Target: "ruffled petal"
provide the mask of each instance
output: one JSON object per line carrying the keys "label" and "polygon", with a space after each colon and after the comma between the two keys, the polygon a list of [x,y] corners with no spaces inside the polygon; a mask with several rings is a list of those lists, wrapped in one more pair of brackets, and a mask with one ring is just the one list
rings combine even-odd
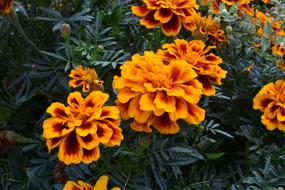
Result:
{"label": "ruffled petal", "polygon": [[158,109],[162,109],[166,111],[167,112],[175,112],[176,109],[175,104],[175,97],[170,96],[166,96],[168,95],[164,92],[160,91],[156,94],[155,100],[154,98],[154,102],[156,106]]}
{"label": "ruffled petal", "polygon": [[188,104],[188,117],[184,120],[190,124],[194,124],[196,125],[200,123],[205,119],[205,110],[201,108],[197,105],[193,104]]}
{"label": "ruffled petal", "polygon": [[93,162],[93,161],[97,161],[100,157],[100,150],[98,146],[90,150],[84,149],[83,148],[83,153],[82,162],[86,164],[89,164]]}
{"label": "ruffled petal", "polygon": [[153,124],[154,128],[158,130],[160,133],[165,134],[175,134],[179,132],[180,128],[176,122],[177,121],[171,121],[168,114],[166,113],[165,113],[160,117],[153,116]]}
{"label": "ruffled petal", "polygon": [[90,134],[84,137],[77,135],[77,139],[81,147],[85,149],[90,150],[99,145],[100,142],[98,137],[97,134],[92,135]]}
{"label": "ruffled petal", "polygon": [[167,36],[174,36],[178,35],[178,34],[181,29],[182,25],[179,17],[175,15],[173,15],[170,21],[161,25],[162,32]]}
{"label": "ruffled petal", "polygon": [[78,141],[75,133],[68,134],[70,135],[65,136],[61,143],[59,147],[58,157],[60,161],[62,161],[67,165],[72,164],[70,163],[78,164],[81,162],[83,154],[83,150]]}

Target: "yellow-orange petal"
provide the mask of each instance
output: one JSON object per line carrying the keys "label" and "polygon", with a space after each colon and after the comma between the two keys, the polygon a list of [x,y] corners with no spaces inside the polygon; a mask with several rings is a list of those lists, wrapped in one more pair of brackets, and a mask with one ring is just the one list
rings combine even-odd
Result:
{"label": "yellow-orange petal", "polygon": [[71,128],[66,125],[63,121],[57,118],[47,118],[43,123],[43,137],[46,138],[50,138],[61,137],[69,133],[75,129],[72,126]]}
{"label": "yellow-orange petal", "polygon": [[110,127],[103,123],[99,123],[98,121],[97,126],[97,133],[99,142],[104,143],[108,143],[113,134],[113,130]]}
{"label": "yellow-orange petal", "polygon": [[104,175],[100,177],[97,181],[93,189],[94,190],[108,190],[107,187],[108,182],[109,178],[107,175]]}
{"label": "yellow-orange petal", "polygon": [[79,186],[77,183],[76,183],[72,181],[68,181],[65,185],[63,189],[64,190],[81,190],[80,184]]}
{"label": "yellow-orange petal", "polygon": [[175,112],[176,109],[175,104],[175,97],[169,96],[164,92],[163,91],[159,91],[159,93],[158,91],[154,100],[154,102],[156,106],[158,109],[162,109],[167,112]]}
{"label": "yellow-orange petal", "polygon": [[54,138],[48,139],[46,140],[46,144],[48,148],[48,150],[50,153],[52,149],[58,147],[62,141],[63,139],[63,137],[57,137],[59,138]]}
{"label": "yellow-orange petal", "polygon": [[155,11],[150,11],[144,18],[140,20],[140,24],[145,26],[146,28],[151,29],[149,28],[154,28],[160,25],[160,22],[156,20],[155,19],[154,17]]}
{"label": "yellow-orange petal", "polygon": [[169,118],[173,121],[175,121],[179,119],[184,119],[188,117],[188,111],[187,102],[181,98],[176,98],[176,111],[171,113],[169,113]]}
{"label": "yellow-orange petal", "polygon": [[68,117],[65,111],[65,105],[61,103],[57,102],[54,103],[53,103],[47,108],[46,112],[50,114],[54,117],[62,118],[63,119],[67,117]]}
{"label": "yellow-orange petal", "polygon": [[161,8],[157,10],[154,15],[155,20],[161,21],[159,22],[161,23],[165,23],[169,22],[173,15],[173,13],[171,9],[165,8]]}
{"label": "yellow-orange petal", "polygon": [[188,82],[192,80],[198,76],[196,72],[193,70],[191,65],[189,64],[184,60],[174,60],[169,63],[169,71],[171,75],[171,80],[172,78],[173,82],[179,83],[183,83]]}
{"label": "yellow-orange petal", "polygon": [[80,180],[76,183],[78,183],[80,185],[82,190],[93,190],[93,187],[91,185]]}
{"label": "yellow-orange petal", "polygon": [[268,104],[264,111],[264,113],[266,116],[267,117],[271,119],[272,119],[276,118],[278,111],[279,113],[280,107],[275,103],[277,102],[272,102]]}
{"label": "yellow-orange petal", "polygon": [[163,134],[175,134],[179,132],[180,128],[176,121],[171,121],[168,114],[166,113],[165,112],[162,116],[158,117],[154,116],[153,119],[153,127],[159,132]]}
{"label": "yellow-orange petal", "polygon": [[205,110],[201,108],[197,105],[193,104],[189,104],[188,102],[188,117],[184,120],[190,124],[194,124],[196,125],[202,122],[205,118]]}
{"label": "yellow-orange petal", "polygon": [[83,150],[82,162],[86,164],[89,164],[93,162],[93,161],[97,161],[100,157],[100,150],[98,146],[90,150],[84,149]]}
{"label": "yellow-orange petal", "polygon": [[146,7],[148,6],[143,5],[145,6],[133,6],[131,7],[132,13],[136,15],[141,17],[146,16],[149,12],[150,10]]}
{"label": "yellow-orange petal", "polygon": [[155,106],[154,101],[155,97],[155,93],[147,92],[143,94],[140,99],[139,102],[140,109],[144,111],[151,111],[153,110]]}
{"label": "yellow-orange petal", "polygon": [[100,142],[98,137],[97,134],[92,135],[90,134],[84,137],[77,135],[77,139],[81,147],[85,149],[90,150],[99,145]]}
{"label": "yellow-orange petal", "polygon": [[78,109],[82,104],[83,106],[84,99],[81,94],[80,92],[76,91],[77,92],[70,93],[67,99],[67,101],[68,105],[75,109]]}
{"label": "yellow-orange petal", "polygon": [[72,164],[70,163],[78,164],[82,161],[83,151],[83,150],[78,141],[75,133],[70,133],[70,134],[64,137],[59,147],[58,157],[60,161],[64,162],[67,165]]}
{"label": "yellow-orange petal", "polygon": [[265,125],[268,130],[273,130],[277,128],[278,121],[276,119],[272,119],[268,118],[264,113],[261,117],[261,122]]}
{"label": "yellow-orange petal", "polygon": [[208,76],[202,75],[201,75],[198,77],[199,83],[200,81],[203,86],[203,94],[207,96],[211,96],[215,95],[216,90],[215,89],[211,84],[211,82],[209,80]]}
{"label": "yellow-orange petal", "polygon": [[185,85],[181,85],[182,89],[184,90],[185,94],[186,95],[182,96],[188,103],[192,103],[195,104],[199,102],[200,101],[201,93],[202,95],[202,90],[198,88],[198,89],[194,87],[189,85],[190,86]]}
{"label": "yellow-orange petal", "polygon": [[118,99],[120,103],[126,103],[131,99],[139,95],[140,94],[139,92],[135,92],[131,90],[128,88],[123,88],[122,90],[121,88],[118,94]]}
{"label": "yellow-orange petal", "polygon": [[143,123],[139,123],[134,120],[131,125],[131,127],[134,131],[141,132],[151,133],[152,132],[152,128],[151,130],[150,126],[152,122],[152,121],[150,118],[147,122]]}
{"label": "yellow-orange petal", "polygon": [[169,22],[168,20],[168,22],[161,25],[162,32],[167,36],[174,36],[178,35],[178,34],[180,31],[182,26],[181,21],[179,17],[175,15],[174,14]]}
{"label": "yellow-orange petal", "polygon": [[84,137],[90,134],[96,134],[97,130],[97,123],[94,121],[90,122],[86,122],[81,125],[76,127],[76,133],[80,136]]}
{"label": "yellow-orange petal", "polygon": [[99,120],[102,120],[107,118],[118,119],[120,118],[120,112],[118,107],[114,106],[105,106],[102,108],[102,112],[100,116]]}
{"label": "yellow-orange petal", "polygon": [[90,93],[85,99],[84,104],[85,108],[91,107],[92,108],[100,108],[106,103],[109,98],[109,95],[106,93],[101,92],[103,91],[94,91]]}

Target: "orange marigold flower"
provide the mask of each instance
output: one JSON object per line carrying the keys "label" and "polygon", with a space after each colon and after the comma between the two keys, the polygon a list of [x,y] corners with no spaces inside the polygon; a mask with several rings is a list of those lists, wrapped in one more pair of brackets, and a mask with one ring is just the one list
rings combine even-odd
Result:
{"label": "orange marigold flower", "polygon": [[275,45],[274,43],[274,47],[273,45],[272,50],[273,54],[278,55],[276,56],[281,56],[285,55],[285,51],[280,45],[276,43]]}
{"label": "orange marigold flower", "polygon": [[[258,34],[262,36],[263,34],[263,29],[265,25],[267,22],[271,24],[272,28],[272,29],[277,35],[281,36],[285,36],[285,32],[283,28],[282,27],[283,21],[279,20],[276,20],[272,17],[266,15],[262,12],[258,10],[256,10],[256,14],[255,18],[252,19],[253,23],[257,23],[255,22],[259,21],[258,24],[259,27],[257,33]],[[274,39],[274,36],[271,37]]]}
{"label": "orange marigold flower", "polygon": [[[91,185],[80,180],[76,183],[72,181],[68,181],[65,185],[63,189],[64,190],[107,190],[107,185],[109,178],[108,176],[104,175],[99,178],[94,187],[91,186]],[[120,190],[122,189],[118,187],[114,187],[109,190]]]}
{"label": "orange marigold flower", "polygon": [[204,17],[201,16],[201,13],[196,13],[195,11],[192,15],[192,17],[188,19],[188,21],[184,23],[184,26],[186,29],[191,31],[193,36],[197,39],[205,39],[205,41],[209,39],[213,44],[218,44],[227,41],[226,36],[224,32],[220,27],[220,23],[219,23],[212,18],[212,16]]}
{"label": "orange marigold flower", "polygon": [[0,12],[4,15],[8,14],[10,12],[13,1],[14,0],[0,0]]}
{"label": "orange marigold flower", "polygon": [[98,76],[95,70],[96,69],[86,68],[82,67],[84,66],[79,65],[77,68],[72,70],[69,76],[70,77],[73,79],[69,81],[69,86],[75,88],[81,86],[82,86],[83,93],[84,92],[89,92],[94,90],[98,90],[103,88],[103,82],[102,80],[98,80]]}
{"label": "orange marigold flower", "polygon": [[131,61],[127,61],[121,67],[121,77],[115,76],[113,86],[118,92],[118,98],[117,102],[123,119],[134,118],[131,128],[136,131],[147,132],[152,132],[151,125],[162,134],[174,134],[179,132],[180,128],[176,121],[179,119],[183,119],[190,124],[198,124],[205,118],[205,111],[196,104],[199,102],[202,91],[202,84],[196,79],[197,75],[191,66],[185,60],[176,60],[170,61],[168,65],[164,64],[163,60],[152,52],[146,51],[143,56],[137,54],[133,56]]}
{"label": "orange marigold flower", "polygon": [[285,132],[285,81],[283,80],[279,80],[274,83],[270,83],[264,86],[257,94],[253,100],[253,108],[255,109],[259,109],[263,114],[261,117],[261,122],[265,125],[268,130],[273,130],[277,128],[278,129]]}
{"label": "orange marigold flower", "polygon": [[266,4],[268,4],[272,1],[270,0],[264,0],[262,1]]}
{"label": "orange marigold flower", "polygon": [[203,86],[203,93],[208,96],[215,95],[215,89],[211,84],[221,85],[221,79],[225,79],[227,72],[218,65],[222,63],[222,58],[208,52],[216,46],[210,46],[206,48],[206,46],[203,41],[195,40],[188,42],[182,39],[178,39],[174,42],[176,43],[166,44],[163,45],[163,50],[158,50],[157,54],[165,63],[169,63],[174,60],[185,60],[195,71],[197,73],[199,82],[201,82]]}
{"label": "orange marigold flower", "polygon": [[119,145],[123,139],[122,130],[119,126],[120,122],[119,109],[115,106],[104,106],[104,103],[108,100],[109,95],[100,91],[93,91],[84,99],[79,92],[70,93],[67,99],[68,107],[58,102],[51,104],[47,109],[47,113],[51,114],[51,117],[45,120],[43,124],[43,136],[47,139],[46,143],[49,151],[59,146],[59,151],[58,156],[59,160],[64,162],[67,165],[72,163],[77,164],[81,162],[88,163],[95,161],[100,157],[99,146],[100,143],[109,146]]}
{"label": "orange marigold flower", "polygon": [[219,8],[222,3],[224,3],[225,4],[227,8],[229,8],[235,4],[237,3],[238,7],[238,10],[243,13],[245,13],[249,15],[253,15],[254,13],[253,9],[251,8],[249,4],[250,4],[250,0],[211,0],[210,6],[211,8],[215,14],[219,14]]}
{"label": "orange marigold flower", "polygon": [[132,11],[136,16],[144,17],[140,20],[140,24],[141,24],[148,28],[154,28],[158,26],[161,26],[162,31],[165,35],[169,36],[173,35],[174,36],[178,34],[182,26],[182,24],[190,18],[192,14],[198,6],[195,0],[143,0],[144,4],[143,6],[133,6]]}
{"label": "orange marigold flower", "polygon": [[277,60],[276,64],[278,68],[279,68],[283,71],[285,71],[285,53],[284,55],[281,59]]}

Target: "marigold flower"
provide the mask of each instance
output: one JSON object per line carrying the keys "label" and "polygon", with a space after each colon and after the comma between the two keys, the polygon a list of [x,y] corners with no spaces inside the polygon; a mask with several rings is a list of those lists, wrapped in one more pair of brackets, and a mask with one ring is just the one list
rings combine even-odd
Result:
{"label": "marigold flower", "polygon": [[264,86],[257,94],[253,100],[253,108],[259,110],[264,113],[261,117],[261,122],[265,125],[268,130],[273,130],[277,128],[278,129],[285,132],[285,81],[283,80],[279,80],[274,83],[270,83]]}
{"label": "marigold flower", "polygon": [[83,93],[84,92],[89,92],[94,90],[98,90],[103,88],[103,82],[102,80],[98,80],[98,76],[95,70],[96,69],[86,68],[82,67],[84,66],[79,65],[77,68],[72,70],[69,76],[70,77],[73,79],[69,81],[69,86],[75,88],[81,86],[82,86]]}
{"label": "marigold flower", "polygon": [[192,17],[188,19],[188,21],[184,23],[185,30],[186,29],[191,31],[193,36],[198,39],[205,39],[206,42],[209,39],[212,43],[217,45],[220,43],[225,42],[227,41],[226,36],[224,32],[221,28],[219,23],[212,18],[212,16],[204,17],[201,16],[201,13],[196,13],[195,11],[192,15]]}
{"label": "marigold flower", "polygon": [[13,1],[14,0],[0,0],[0,12],[4,15],[8,14],[10,11]]}
{"label": "marigold flower", "polygon": [[169,63],[174,60],[185,60],[195,71],[197,73],[199,82],[201,82],[203,86],[203,93],[208,96],[215,95],[215,89],[211,84],[221,85],[221,79],[225,79],[227,72],[219,66],[222,62],[221,58],[208,52],[216,46],[210,46],[206,48],[206,46],[203,41],[195,40],[188,42],[182,39],[177,39],[174,43],[168,44],[164,44],[162,50],[158,50],[157,54],[165,63]]}
{"label": "marigold flower", "polygon": [[285,51],[280,45],[276,43],[275,45],[274,43],[274,47],[273,45],[272,50],[273,54],[278,55],[276,56],[281,56],[285,55]]}
{"label": "marigold flower", "polygon": [[272,1],[270,0],[264,0],[262,1],[266,4],[268,4]]}
{"label": "marigold flower", "polygon": [[161,26],[162,31],[165,35],[169,36],[173,35],[174,36],[178,34],[182,26],[182,24],[190,18],[192,14],[198,6],[195,0],[143,0],[144,4],[143,6],[133,6],[132,9],[133,14],[143,18],[140,20],[140,24],[141,24],[148,28],[154,28],[158,26]]}
{"label": "marigold flower", "polygon": [[100,91],[93,91],[84,99],[79,92],[70,93],[67,99],[68,107],[58,102],[51,104],[47,109],[47,113],[51,114],[51,118],[46,119],[43,124],[43,136],[47,139],[46,143],[49,151],[59,146],[59,151],[58,156],[59,160],[64,162],[67,165],[72,163],[77,164],[81,162],[88,163],[95,161],[100,157],[99,144],[101,143],[111,147],[120,144],[123,139],[122,130],[119,126],[120,122],[119,109],[115,106],[104,106],[104,103],[108,100],[109,95]]}
{"label": "marigold flower", "polygon": [[191,66],[185,60],[176,60],[170,61],[168,65],[164,64],[163,60],[152,52],[146,51],[143,56],[137,54],[133,56],[131,61],[125,62],[121,67],[121,77],[115,76],[113,86],[118,92],[118,98],[117,103],[122,115],[122,119],[134,118],[131,128],[136,131],[147,132],[152,132],[151,125],[162,134],[174,134],[179,132],[180,128],[176,121],[179,119],[183,119],[190,124],[198,124],[205,118],[205,111],[196,104],[199,102],[202,91],[202,84],[196,79],[197,75]]}
{"label": "marigold flower", "polygon": [[[283,28],[282,27],[282,23],[284,23],[280,20],[276,20],[272,17],[266,15],[262,12],[258,10],[256,10],[255,18],[252,19],[253,23],[256,23],[258,20],[259,29],[258,27],[257,35],[258,33],[261,37],[263,34],[263,29],[266,23],[270,23],[273,31],[274,31],[274,33],[280,36],[285,36],[285,32]],[[274,36],[270,36],[273,38],[274,40]]]}
{"label": "marigold flower", "polygon": [[[107,190],[107,185],[109,178],[108,176],[104,175],[99,178],[94,187],[91,186],[91,185],[80,180],[76,183],[72,181],[68,181],[65,185],[63,189],[64,190]],[[119,187],[114,187],[109,190],[121,190],[121,188]]]}
{"label": "marigold flower", "polygon": [[235,4],[237,3],[238,7],[238,9],[241,13],[245,13],[252,16],[254,13],[253,9],[251,8],[249,4],[250,4],[250,0],[211,0],[210,6],[211,8],[215,14],[219,14],[219,8],[222,3],[224,3],[225,4],[227,8],[229,8]]}

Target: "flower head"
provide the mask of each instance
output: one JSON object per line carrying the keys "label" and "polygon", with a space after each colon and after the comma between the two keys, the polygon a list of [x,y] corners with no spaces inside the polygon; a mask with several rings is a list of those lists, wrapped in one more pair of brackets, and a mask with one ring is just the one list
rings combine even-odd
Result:
{"label": "flower head", "polygon": [[[82,181],[81,180],[76,183],[72,181],[68,181],[65,185],[63,189],[64,190],[107,190],[107,185],[109,178],[108,176],[104,175],[99,178],[94,187],[93,187],[89,184]],[[109,190],[119,190],[122,188],[116,187],[114,187]]]}
{"label": "flower head", "polygon": [[221,79],[225,78],[227,72],[222,69],[219,65],[222,63],[222,59],[214,54],[208,52],[216,46],[210,46],[206,48],[206,46],[203,42],[199,40],[195,40],[188,42],[181,39],[177,39],[174,43],[168,44],[164,44],[162,50],[158,50],[157,55],[167,64],[174,60],[185,60],[188,64],[197,74],[198,81],[202,83],[203,87],[203,93],[208,96],[215,94],[215,89],[211,84],[221,85]]}
{"label": "flower head", "polygon": [[69,81],[69,86],[75,88],[81,86],[82,86],[83,93],[84,92],[89,92],[93,90],[98,90],[103,88],[103,81],[99,80],[96,72],[95,69],[87,68],[82,67],[84,66],[79,65],[77,68],[72,70],[69,76],[70,77],[73,79]]}
{"label": "flower head", "polygon": [[79,164],[80,162],[89,163],[96,161],[100,157],[99,146],[100,143],[109,146],[121,145],[120,144],[123,138],[122,130],[119,126],[120,122],[119,109],[115,106],[103,106],[110,96],[100,91],[93,91],[84,99],[79,92],[70,93],[67,99],[68,107],[58,102],[50,104],[47,110],[47,113],[51,114],[51,117],[45,120],[43,124],[43,136],[47,139],[46,143],[49,151],[59,146],[58,158],[66,164],[72,164],[70,163]]}
{"label": "flower head", "polygon": [[261,122],[265,125],[268,130],[273,130],[277,128],[278,129],[285,132],[285,80],[279,80],[274,83],[270,83],[264,86],[257,94],[253,100],[253,108],[259,110],[264,113],[261,117]]}
{"label": "flower head", "polygon": [[250,0],[210,0],[210,6],[211,8],[215,14],[219,14],[219,9],[221,4],[223,3],[225,4],[227,8],[229,8],[235,4],[237,4],[238,9],[241,13],[245,13],[249,15],[253,15],[254,13],[253,9],[251,8],[249,4],[250,4]]}
{"label": "flower head", "polygon": [[182,26],[182,24],[190,18],[192,14],[198,6],[195,0],[143,0],[144,4],[143,6],[133,6],[132,11],[136,16],[144,17],[140,21],[141,24],[148,28],[154,28],[158,26],[161,26],[162,31],[165,35],[169,36],[173,35],[174,36],[178,34]]}
{"label": "flower head", "polygon": [[195,11],[185,24],[184,22],[184,26],[186,29],[191,31],[193,36],[196,38],[201,39],[201,38],[206,40],[205,41],[209,39],[212,43],[218,45],[219,43],[226,42],[227,40],[225,33],[221,28],[219,23],[212,18],[212,16],[204,17],[201,16],[201,13],[196,13]]}
{"label": "flower head", "polygon": [[4,15],[8,14],[10,11],[13,1],[14,0],[0,0],[0,12]]}
{"label": "flower head", "polygon": [[118,92],[118,98],[117,102],[122,114],[122,118],[126,119],[130,118],[134,118],[131,128],[136,131],[151,132],[151,125],[162,134],[176,134],[180,129],[176,121],[179,119],[183,119],[190,124],[198,124],[205,118],[205,111],[196,104],[199,102],[202,91],[202,84],[196,79],[197,75],[193,69],[186,61],[180,60],[175,60],[171,61],[166,65],[160,57],[155,55],[153,52],[145,52],[143,56],[137,54],[133,56],[131,61],[127,61],[121,67],[121,77],[115,76],[113,86]]}

